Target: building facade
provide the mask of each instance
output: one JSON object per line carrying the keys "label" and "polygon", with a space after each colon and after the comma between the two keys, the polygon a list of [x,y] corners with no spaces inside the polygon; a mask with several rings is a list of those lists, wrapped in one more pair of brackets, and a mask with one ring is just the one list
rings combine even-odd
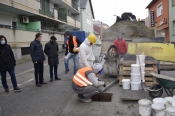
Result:
{"label": "building facade", "polygon": [[53,35],[57,37],[60,49],[61,50],[62,50],[62,46],[64,39],[63,35],[64,31],[71,30],[81,30],[80,13],[79,0],[1,0],[0,3],[0,32],[8,39],[8,43],[12,46],[17,61],[22,62],[20,61],[30,60],[29,51],[30,42],[34,40],[35,36],[36,33],[41,32],[43,35],[43,45],[44,47],[45,43],[49,41],[51,36]]}
{"label": "building facade", "polygon": [[91,0],[87,0],[86,4],[86,8],[85,9],[81,9],[81,30],[89,33],[94,33],[93,26],[93,19],[95,18],[94,15],[92,4]]}
{"label": "building facade", "polygon": [[169,15],[170,13],[169,22],[169,32],[170,42],[175,42],[175,0],[169,0]]}
{"label": "building facade", "polygon": [[152,0],[151,3],[145,8],[148,8],[149,12],[149,25],[150,27],[154,27],[156,31],[156,37],[165,37],[165,41],[168,42],[169,42],[169,1],[167,0]]}

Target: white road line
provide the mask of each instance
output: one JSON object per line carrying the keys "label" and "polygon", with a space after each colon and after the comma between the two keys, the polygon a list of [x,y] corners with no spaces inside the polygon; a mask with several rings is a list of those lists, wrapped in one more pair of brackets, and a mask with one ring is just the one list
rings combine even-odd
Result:
{"label": "white road line", "polygon": [[[34,80],[35,79],[31,79],[21,84],[18,84],[18,88],[19,87],[21,86]],[[12,90],[13,90],[13,88],[9,89]]]}

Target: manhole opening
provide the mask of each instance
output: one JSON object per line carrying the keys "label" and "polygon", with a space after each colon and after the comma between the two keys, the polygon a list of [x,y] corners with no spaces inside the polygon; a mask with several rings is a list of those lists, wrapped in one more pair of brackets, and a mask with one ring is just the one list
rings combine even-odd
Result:
{"label": "manhole opening", "polygon": [[100,94],[101,93],[97,94],[92,97],[92,101],[97,101],[110,102],[112,101],[112,95],[114,94],[110,93],[102,93]]}

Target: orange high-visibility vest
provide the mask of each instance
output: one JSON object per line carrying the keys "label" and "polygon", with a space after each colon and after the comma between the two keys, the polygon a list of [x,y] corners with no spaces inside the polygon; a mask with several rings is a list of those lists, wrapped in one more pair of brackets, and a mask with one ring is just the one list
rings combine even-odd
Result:
{"label": "orange high-visibility vest", "polygon": [[85,67],[79,70],[78,71],[74,76],[73,79],[72,79],[75,84],[81,87],[92,85],[92,84],[86,76],[85,73],[88,71],[92,71],[92,68],[90,67]]}
{"label": "orange high-visibility vest", "polygon": [[[78,44],[76,40],[76,36],[73,36],[73,41],[74,47],[78,47]],[[69,39],[67,39],[68,50],[70,50],[69,43]]]}

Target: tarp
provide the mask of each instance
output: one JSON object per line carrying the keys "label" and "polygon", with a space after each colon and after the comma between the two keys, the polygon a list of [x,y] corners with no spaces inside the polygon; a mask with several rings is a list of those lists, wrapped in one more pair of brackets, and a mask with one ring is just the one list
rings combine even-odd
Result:
{"label": "tarp", "polygon": [[[162,43],[137,43],[137,46],[138,54],[142,54],[143,53],[147,56],[153,57],[155,60],[164,61],[171,62],[175,62],[175,51],[174,44]],[[129,43],[128,46],[128,52],[126,53],[131,54],[137,54],[136,51],[136,47],[135,43]]]}
{"label": "tarp", "polygon": [[[82,43],[88,35],[88,33],[84,31],[71,31],[70,33],[74,36],[76,36]],[[67,39],[68,38],[64,37],[64,44],[66,44]]]}

